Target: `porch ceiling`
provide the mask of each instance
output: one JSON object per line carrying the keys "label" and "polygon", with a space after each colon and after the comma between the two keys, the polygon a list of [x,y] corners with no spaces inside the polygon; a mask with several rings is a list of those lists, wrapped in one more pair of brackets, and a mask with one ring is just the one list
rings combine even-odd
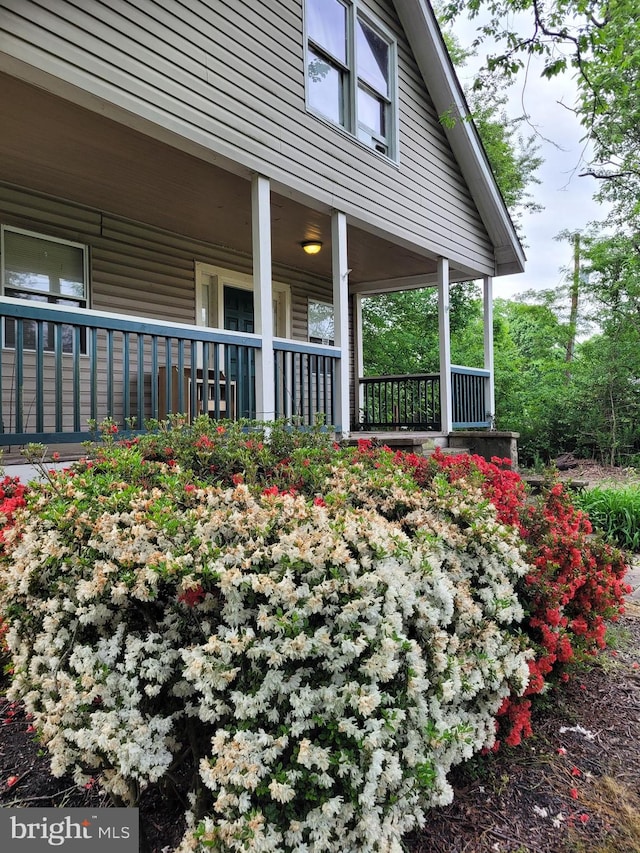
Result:
{"label": "porch ceiling", "polygon": [[[3,118],[0,139],[0,181],[18,185],[106,212],[251,255],[251,205],[249,176],[240,176],[154,140],[134,130],[8,76],[0,75],[0,114]],[[310,208],[274,192],[272,196],[272,251],[274,264],[293,268],[325,278],[331,277],[331,231],[330,212]],[[356,285],[366,282],[433,276],[436,266],[435,261],[378,236],[350,226],[348,234],[348,258],[351,282]],[[312,238],[323,241],[323,252],[313,257],[304,254],[299,243]]]}

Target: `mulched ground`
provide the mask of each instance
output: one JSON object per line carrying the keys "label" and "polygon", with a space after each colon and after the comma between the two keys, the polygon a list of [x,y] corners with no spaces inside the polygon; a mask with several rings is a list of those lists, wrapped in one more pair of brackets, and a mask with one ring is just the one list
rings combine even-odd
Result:
{"label": "mulched ground", "polygon": [[424,829],[409,841],[410,853],[619,853],[638,853],[640,843],[640,605],[631,602],[626,616],[610,631],[617,648],[606,651],[594,667],[577,675],[561,692],[548,696],[546,704],[537,714],[533,737],[517,748],[492,756],[477,758],[455,773],[455,799],[451,806],[432,812]]}
{"label": "mulched ground", "polygon": [[[631,601],[627,614],[610,632],[616,648],[605,652],[591,669],[578,674],[561,693],[548,696],[546,706],[537,713],[535,735],[518,748],[475,759],[454,772],[455,800],[451,806],[432,811],[423,830],[406,840],[409,853],[640,853],[640,605]],[[105,797],[97,790],[77,790],[70,779],[54,779],[49,775],[47,758],[28,731],[29,724],[20,708],[0,698],[0,806],[48,806],[87,807],[107,805]],[[182,835],[182,806],[149,794],[141,802],[140,815],[151,853],[171,853]]]}

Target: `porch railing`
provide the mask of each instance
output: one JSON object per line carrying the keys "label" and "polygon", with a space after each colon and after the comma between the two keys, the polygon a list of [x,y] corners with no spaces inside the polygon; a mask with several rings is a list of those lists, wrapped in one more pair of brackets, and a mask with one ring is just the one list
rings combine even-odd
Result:
{"label": "porch railing", "polygon": [[[170,414],[185,414],[188,419],[205,412],[212,417],[233,419],[263,417],[256,409],[256,358],[263,344],[259,335],[127,317],[53,305],[44,306],[4,297],[0,302],[0,446],[23,445],[30,442],[77,443],[92,437],[89,421],[99,424],[107,418],[132,431],[142,431],[149,419],[163,420]],[[274,342],[276,417],[287,417],[303,426],[321,421],[335,425],[336,366],[341,349],[279,339]]]}
{"label": "porch railing", "polygon": [[0,300],[2,345],[0,358],[0,445],[20,445],[31,442],[61,443],[82,441],[90,437],[89,420],[99,423],[110,417],[121,426],[130,425],[133,430],[141,430],[148,418],[161,419],[172,413],[185,413],[189,418],[203,411],[216,418],[255,417],[255,359],[262,342],[259,336],[120,316],[49,305],[42,307],[7,298]]}
{"label": "porch railing", "polygon": [[418,374],[409,376],[393,375],[360,378],[361,400],[361,417],[360,428],[366,430],[405,429],[438,431],[441,425],[440,414],[440,378],[438,374]]}
{"label": "porch railing", "polygon": [[274,339],[276,406],[276,416],[289,419],[295,424],[306,426],[314,425],[320,421],[328,425],[340,427],[336,422],[336,373],[340,352],[340,348]]}
{"label": "porch railing", "polygon": [[487,402],[487,384],[490,374],[488,370],[451,365],[452,389],[452,420],[454,428],[489,428],[491,424]]}
{"label": "porch railing", "polygon": [[[392,430],[396,429],[440,431],[442,427],[440,403],[440,374],[417,374],[408,376],[392,375],[361,378],[359,382],[361,391],[361,418],[358,428],[366,430]],[[490,374],[487,370],[457,366],[451,366],[452,394],[452,428],[490,427],[487,411],[487,382]]]}

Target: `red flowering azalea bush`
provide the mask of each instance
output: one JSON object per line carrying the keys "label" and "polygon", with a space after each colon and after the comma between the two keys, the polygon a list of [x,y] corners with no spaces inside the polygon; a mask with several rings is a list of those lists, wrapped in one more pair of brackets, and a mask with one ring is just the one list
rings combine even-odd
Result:
{"label": "red flowering azalea bush", "polygon": [[[527,615],[523,627],[528,633],[535,657],[529,661],[530,681],[524,697],[507,697],[499,711],[500,732],[508,746],[516,745],[531,732],[531,696],[543,692],[550,682],[567,681],[566,664],[584,659],[605,646],[606,620],[615,620],[623,611],[624,594],[630,590],[623,581],[627,566],[622,553],[595,536],[587,516],[573,506],[570,496],[559,481],[546,484],[540,495],[528,496],[521,478],[509,468],[509,460],[495,459],[488,463],[480,457],[467,455],[447,456],[435,453],[431,461],[453,481],[465,477],[480,478],[483,494],[495,505],[500,521],[518,526],[526,548],[526,557],[532,568],[520,585],[520,599]],[[431,475],[428,464],[421,463],[417,466],[423,483]]]}
{"label": "red flowering azalea bush", "polygon": [[411,470],[418,484],[426,484],[434,475],[435,471],[440,470],[445,472],[450,482],[464,480],[478,485],[486,499],[495,506],[501,523],[518,526],[522,506],[526,498],[525,486],[519,475],[511,469],[511,460],[495,457],[488,463],[483,457],[468,454],[446,455],[437,449],[431,457],[400,453],[396,454],[397,463]]}
{"label": "red flowering azalea bush", "polygon": [[[13,526],[15,511],[26,504],[25,495],[27,488],[18,478],[6,476],[0,482],[0,555],[4,552],[6,532]],[[0,661],[5,662],[7,654],[6,639],[7,625],[0,614]]]}

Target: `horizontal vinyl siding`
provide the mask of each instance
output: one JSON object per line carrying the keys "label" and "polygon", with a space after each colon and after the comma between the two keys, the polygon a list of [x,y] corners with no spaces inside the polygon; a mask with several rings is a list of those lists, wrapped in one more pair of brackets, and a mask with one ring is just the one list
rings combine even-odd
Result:
{"label": "horizontal vinyl siding", "polygon": [[[203,243],[140,223],[131,222],[62,200],[53,199],[0,183],[0,224],[23,228],[41,234],[87,244],[90,249],[90,305],[93,309],[159,320],[191,324],[195,323],[195,261],[247,274],[252,274],[252,260],[218,246]],[[274,279],[289,285],[291,292],[293,338],[307,340],[307,298],[332,302],[332,283],[303,277],[295,271],[275,266],[273,272]]]}
{"label": "horizontal vinyl siding", "polygon": [[[23,228],[44,235],[85,243],[90,249],[90,308],[144,318],[193,324],[195,320],[195,263],[200,262],[248,274],[252,271],[251,260],[224,249],[142,224],[128,221],[68,202],[0,184],[0,224]],[[274,266],[273,278],[289,285],[291,293],[293,339],[307,340],[307,306],[309,298],[332,302],[332,282],[303,278],[298,272]],[[137,392],[133,378],[137,361],[137,337],[132,335],[129,347],[129,372],[124,376],[122,335],[114,336],[114,399],[116,418],[122,424],[124,416],[122,399],[126,396],[130,403],[132,416],[136,414]],[[12,350],[2,350],[3,430],[12,431],[16,425],[15,406],[9,402],[15,392],[15,368]],[[26,351],[24,362],[23,428],[28,431],[36,429],[35,356]],[[44,353],[44,431],[55,430],[55,362],[51,353]],[[89,415],[89,359],[83,355],[80,360],[80,429],[85,429]],[[148,339],[145,348],[144,417],[151,416],[150,352]],[[66,400],[71,400],[73,384],[72,358],[64,354],[62,383]],[[73,429],[73,406],[69,405],[64,408],[62,427],[66,432]],[[107,405],[106,388],[102,381],[98,394],[98,411],[103,418]],[[98,335],[98,351],[104,360],[107,342],[103,332]],[[159,363],[164,364],[165,350],[162,341],[159,348]],[[189,368],[190,355],[187,347],[186,364]]]}
{"label": "horizontal vinyl siding", "polygon": [[327,204],[346,210],[353,218],[381,231],[395,234],[435,254],[443,254],[472,266],[493,264],[493,255],[489,240],[452,155],[390,2],[370,1],[367,6],[398,37],[400,106],[400,163],[398,167],[305,111],[302,22],[302,0],[213,3],[139,0],[57,2],[54,7],[31,0],[0,0],[0,8],[7,7],[0,26],[16,38],[11,44],[17,56],[131,112],[139,114],[246,165],[251,159],[268,175]]}

